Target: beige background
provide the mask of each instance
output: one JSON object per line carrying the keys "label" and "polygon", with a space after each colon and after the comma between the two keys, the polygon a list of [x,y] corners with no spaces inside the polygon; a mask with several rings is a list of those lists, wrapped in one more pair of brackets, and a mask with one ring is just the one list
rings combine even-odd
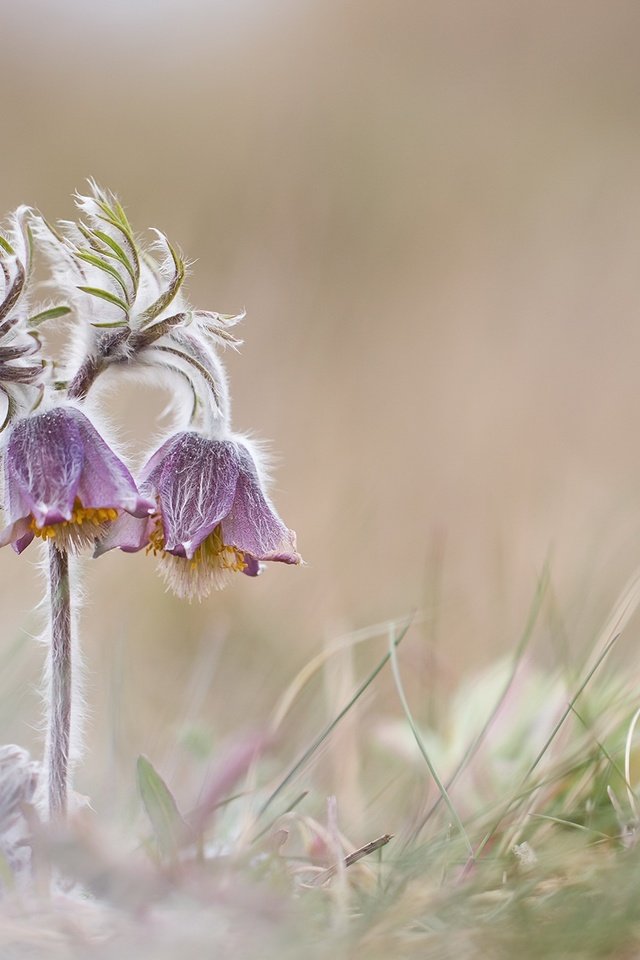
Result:
{"label": "beige background", "polygon": [[[242,353],[228,356],[236,427],[270,439],[278,461],[274,497],[309,564],[303,569],[274,568],[256,584],[243,578],[201,606],[185,606],[166,594],[148,559],[114,554],[86,566],[84,627],[94,768],[109,749],[127,763],[142,749],[154,756],[182,724],[196,674],[212,675],[193,711],[218,734],[261,723],[287,681],[331,635],[419,608],[427,618],[407,649],[418,713],[434,683],[446,692],[459,676],[515,644],[546,555],[551,554],[556,612],[539,631],[540,656],[550,662],[587,642],[640,557],[640,57],[640,9],[636,2],[563,0],[536,3],[357,0],[79,3],[24,0],[0,11],[2,116],[1,211],[32,202],[52,218],[73,216],[70,194],[90,176],[119,193],[137,230],[158,225],[194,260],[189,295],[196,306],[230,312],[247,307]],[[41,591],[31,549],[23,559],[1,553],[4,737],[34,743],[40,651],[28,637],[39,629],[33,609]],[[125,385],[107,404],[134,456],[153,442],[162,395]],[[633,634],[622,655],[636,661]]]}

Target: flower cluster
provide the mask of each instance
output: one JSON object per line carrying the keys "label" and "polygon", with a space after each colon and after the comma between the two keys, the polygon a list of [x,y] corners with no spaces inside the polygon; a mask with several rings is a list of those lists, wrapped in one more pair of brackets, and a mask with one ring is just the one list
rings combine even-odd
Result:
{"label": "flower cluster", "polygon": [[[235,571],[255,578],[265,561],[300,564],[293,533],[285,526],[268,498],[261,463],[248,443],[231,432],[227,382],[218,347],[238,342],[229,330],[241,317],[193,310],[181,294],[186,270],[184,260],[161,233],[147,250],[140,245],[117,198],[91,183],[92,195],[76,197],[82,219],[53,226],[25,207],[15,213],[0,240],[0,384],[4,529],[0,529],[0,547],[9,544],[20,554],[36,538],[51,542],[60,552],[92,547],[96,557],[117,546],[126,553],[142,550],[158,558],[161,574],[179,596],[200,598],[221,587]],[[176,431],[152,454],[137,481],[99,431],[86,400],[97,378],[131,369],[174,379]],[[31,239],[46,255],[65,305],[49,305],[34,313],[29,310]],[[68,351],[57,361],[44,357],[39,327],[62,317],[69,326]]]}

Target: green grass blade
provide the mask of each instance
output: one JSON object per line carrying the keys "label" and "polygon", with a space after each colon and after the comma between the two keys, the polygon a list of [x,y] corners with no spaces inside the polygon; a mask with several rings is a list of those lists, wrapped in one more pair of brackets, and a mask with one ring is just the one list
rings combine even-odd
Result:
{"label": "green grass blade", "polygon": [[453,804],[447,790],[436,769],[427,751],[416,725],[407,700],[400,673],[396,649],[395,637],[393,631],[389,632],[389,655],[391,663],[391,667],[397,691],[404,713],[416,743],[421,754],[457,829],[464,840],[471,858],[475,857],[473,847],[460,817]]}
{"label": "green grass blade", "polygon": [[255,843],[271,830],[277,821],[282,817],[296,809],[303,800],[307,797],[309,792],[308,790],[304,790],[280,813],[278,813],[250,842]]}
{"label": "green grass blade", "polygon": [[[620,636],[619,633],[612,637],[571,699],[533,762],[530,766],[522,779],[520,787],[523,786],[536,769],[570,714],[573,710],[575,704],[588,685],[594,675]],[[517,801],[517,795],[513,795],[503,809],[488,833],[483,839],[479,847],[476,851],[476,858],[488,844],[492,840],[505,817],[511,810]]]}
{"label": "green grass blade", "polygon": [[[391,658],[391,652],[387,652],[375,668],[362,683],[345,706],[338,714],[321,732],[313,741],[262,805],[258,812],[258,817],[263,815],[280,793],[287,787],[316,751],[357,702],[380,673]],[[411,619],[393,642],[394,649],[400,645],[411,625]]]}
{"label": "green grass blade", "polygon": [[[539,579],[523,631],[514,653],[512,669],[503,689],[492,710],[478,734],[471,742],[453,773],[445,785],[447,791],[450,790],[484,741],[513,683],[522,658],[532,638],[549,586],[549,565],[547,561]],[[435,813],[443,799],[442,793],[440,794],[414,831],[411,839],[415,842],[421,831],[431,817]]]}

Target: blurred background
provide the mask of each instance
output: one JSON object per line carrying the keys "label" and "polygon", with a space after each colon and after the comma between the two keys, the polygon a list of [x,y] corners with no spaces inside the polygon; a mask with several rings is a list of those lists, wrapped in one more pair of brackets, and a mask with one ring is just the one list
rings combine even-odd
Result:
{"label": "blurred background", "polygon": [[[169,743],[223,738],[241,728],[260,727],[294,674],[334,636],[415,610],[421,613],[403,654],[412,704],[423,717],[471,670],[514,648],[544,563],[551,562],[553,612],[541,626],[537,655],[550,664],[587,644],[640,558],[640,57],[640,8],[634,0],[451,3],[446,0],[306,0],[110,0],[109,4],[24,0],[0,12],[3,146],[0,211],[30,202],[52,219],[74,216],[71,194],[90,176],[119,195],[137,232],[157,225],[194,261],[188,294],[197,307],[232,313],[246,307],[241,354],[227,353],[236,428],[270,440],[276,460],[274,498],[286,523],[295,529],[307,567],[270,569],[257,583],[238,577],[225,592],[191,607],[166,594],[150,559],[112,554],[84,565],[83,647],[85,651],[89,757],[79,777],[80,790],[99,778],[106,796],[142,750],[161,764]],[[0,553],[3,740],[38,748],[38,685],[43,651],[35,642],[41,586],[34,547],[20,560],[9,549]],[[166,396],[128,383],[106,397],[112,418],[136,463],[154,442]],[[292,755],[352,684],[348,664],[310,692],[286,756]],[[379,689],[375,715],[398,710],[385,680]],[[633,634],[620,656],[637,661]],[[384,648],[362,654],[369,664]]]}

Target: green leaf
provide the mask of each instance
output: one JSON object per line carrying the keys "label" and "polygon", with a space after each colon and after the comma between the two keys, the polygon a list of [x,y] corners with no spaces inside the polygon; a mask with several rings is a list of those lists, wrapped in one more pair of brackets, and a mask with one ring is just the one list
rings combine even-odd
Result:
{"label": "green leaf", "polygon": [[60,306],[47,309],[33,316],[27,321],[29,325],[36,326],[44,322],[64,316],[71,313],[71,308],[64,306]]}
{"label": "green leaf", "polygon": [[169,306],[177,294],[184,280],[185,274],[185,266],[184,262],[177,252],[164,235],[160,234],[166,245],[172,258],[174,265],[174,275],[169,283],[166,290],[158,298],[154,303],[150,305],[140,318],[140,328],[142,329]]}
{"label": "green leaf", "polygon": [[4,250],[8,254],[12,256],[15,255],[15,251],[6,239],[1,233],[0,236],[0,248]]}
{"label": "green leaf", "polygon": [[113,210],[118,221],[126,230],[129,235],[132,236],[132,230],[124,209],[116,197],[114,197]]}
{"label": "green leaf", "polygon": [[98,205],[103,211],[103,216],[98,215],[97,219],[101,220],[117,230],[124,238],[130,250],[134,279],[136,286],[138,282],[140,269],[138,253],[134,239],[128,224],[125,226],[115,217],[109,207],[99,203]]}
{"label": "green leaf", "polygon": [[[110,248],[111,254],[121,262],[131,277],[137,289],[137,280],[135,271],[131,262],[122,248],[110,235],[103,231],[96,229],[92,231],[94,235],[108,247]],[[109,255],[106,250],[103,255]]]}
{"label": "green leaf", "polygon": [[137,784],[144,807],[151,824],[158,846],[163,855],[174,859],[187,833],[187,826],[179,811],[173,795],[162,778],[145,755],[139,755],[137,762]]}
{"label": "green leaf", "polygon": [[80,250],[76,254],[77,258],[103,271],[113,278],[121,289],[125,298],[127,306],[130,302],[129,292],[118,270],[110,263],[90,251]]}
{"label": "green leaf", "polygon": [[89,323],[93,328],[103,329],[122,328],[127,326],[127,319],[120,321],[103,321],[105,322],[95,321]]}
{"label": "green leaf", "polygon": [[127,304],[115,295],[103,289],[87,286],[78,286],[79,290],[93,296],[106,301],[117,306],[128,316],[129,309]]}

